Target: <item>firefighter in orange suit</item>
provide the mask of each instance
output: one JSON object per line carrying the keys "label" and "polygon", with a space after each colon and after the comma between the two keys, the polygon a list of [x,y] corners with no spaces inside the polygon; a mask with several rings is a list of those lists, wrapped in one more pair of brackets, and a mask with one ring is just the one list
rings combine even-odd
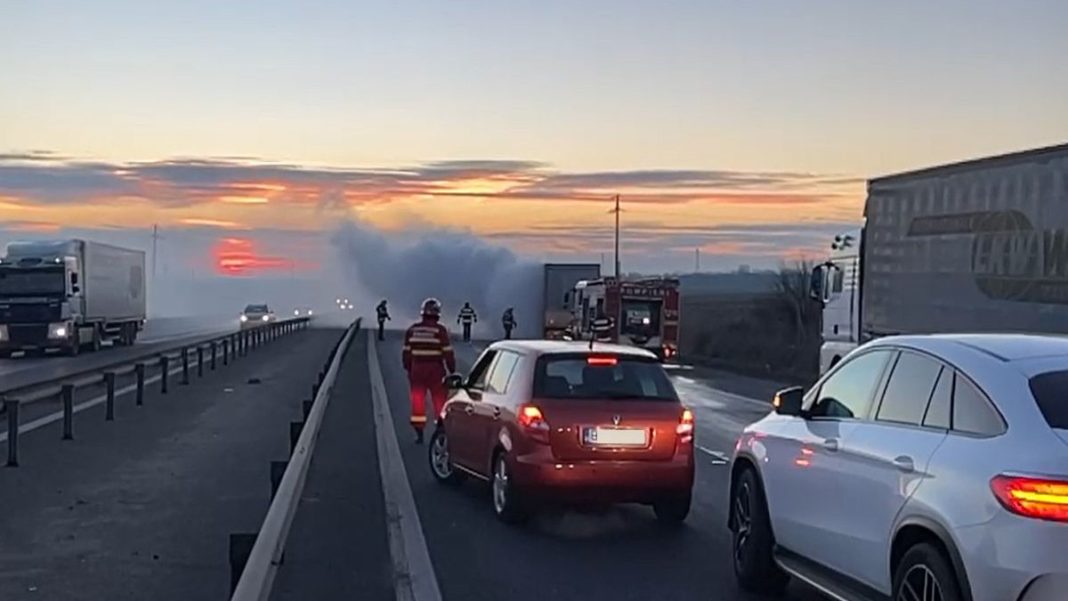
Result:
{"label": "firefighter in orange suit", "polygon": [[423,431],[427,421],[425,406],[425,398],[428,390],[432,398],[435,415],[439,415],[446,401],[447,389],[443,380],[446,375],[455,371],[455,357],[447,328],[439,322],[441,311],[441,304],[437,299],[431,298],[424,301],[421,310],[422,320],[408,328],[405,335],[403,351],[403,363],[408,375],[410,383],[411,414],[410,422],[416,433],[416,443],[421,444],[423,440]]}

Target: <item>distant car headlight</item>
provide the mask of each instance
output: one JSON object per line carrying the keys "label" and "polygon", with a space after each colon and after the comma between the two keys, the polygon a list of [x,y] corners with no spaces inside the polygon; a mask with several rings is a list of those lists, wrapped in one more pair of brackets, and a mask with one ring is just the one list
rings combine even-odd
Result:
{"label": "distant car headlight", "polygon": [[313,315],[313,311],[309,309],[307,312],[308,317],[309,316]]}
{"label": "distant car headlight", "polygon": [[295,315],[293,316],[298,316],[300,315],[300,311],[298,310],[294,310],[293,314]]}
{"label": "distant car headlight", "polygon": [[240,314],[240,321],[243,322],[247,322],[248,320],[248,319],[247,315],[242,314],[241,316]]}
{"label": "distant car headlight", "polygon": [[262,317],[262,321],[269,321],[270,317],[269,315],[265,315]]}
{"label": "distant car headlight", "polygon": [[650,318],[646,317],[642,319],[643,326],[644,325],[649,325],[651,322]]}
{"label": "distant car headlight", "polygon": [[49,326],[48,338],[53,339],[62,339],[67,337],[68,333],[68,329],[65,323],[51,323]]}

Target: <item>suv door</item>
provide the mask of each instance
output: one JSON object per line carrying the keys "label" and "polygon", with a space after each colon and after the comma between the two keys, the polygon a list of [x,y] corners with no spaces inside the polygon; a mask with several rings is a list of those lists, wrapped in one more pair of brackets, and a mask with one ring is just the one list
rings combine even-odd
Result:
{"label": "suv door", "polygon": [[833,535],[838,549],[849,549],[849,553],[837,553],[829,566],[877,590],[889,593],[891,588],[889,565],[890,539],[896,518],[908,499],[926,478],[929,461],[948,433],[934,417],[924,425],[930,406],[942,413],[947,406],[954,372],[929,355],[903,350],[896,358],[879,398],[873,420],[863,421],[842,437],[839,450],[840,480],[844,493],[827,509],[837,524]]}
{"label": "suv door", "polygon": [[497,356],[497,350],[487,349],[476,361],[464,383],[464,387],[455,394],[445,406],[445,425],[448,438],[449,450],[452,462],[469,470],[475,470],[480,473],[480,466],[475,455],[474,443],[476,436],[474,431],[476,419],[474,415],[476,405],[481,402],[491,368]]}
{"label": "suv door", "polygon": [[762,466],[769,510],[777,543],[789,550],[826,565],[834,565],[834,558],[849,547],[837,547],[840,523],[830,508],[841,503],[844,490],[840,478],[842,470],[838,455],[840,441],[862,420],[868,417],[873,399],[893,350],[877,349],[850,356],[836,366],[806,400],[803,417],[785,418],[777,432],[770,432],[762,439],[768,453]]}

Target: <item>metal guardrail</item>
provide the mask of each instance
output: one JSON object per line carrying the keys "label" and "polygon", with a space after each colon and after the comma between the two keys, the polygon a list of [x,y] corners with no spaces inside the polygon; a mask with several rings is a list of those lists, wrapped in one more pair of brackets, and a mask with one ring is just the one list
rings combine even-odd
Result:
{"label": "metal guardrail", "polygon": [[[113,420],[116,391],[116,379],[121,376],[134,375],[136,379],[136,405],[143,405],[147,366],[158,363],[160,373],[151,380],[159,380],[161,393],[168,394],[171,372],[179,374],[183,384],[189,383],[194,361],[198,375],[202,376],[206,365],[215,370],[220,362],[225,365],[270,341],[307,327],[310,318],[302,317],[275,322],[249,329],[189,341],[162,349],[158,348],[144,354],[72,372],[58,377],[46,378],[0,391],[0,403],[7,416],[7,432],[2,435],[8,442],[7,466],[18,467],[19,459],[20,407],[25,404],[57,396],[61,397],[63,408],[64,440],[72,437],[75,391],[81,387],[103,385],[105,389],[106,419]],[[182,363],[180,368],[171,368],[171,360]]]}
{"label": "metal guardrail", "polygon": [[[357,319],[348,329],[331,352],[325,371],[319,373],[318,383],[313,388],[313,398],[310,407],[305,406],[305,422],[298,425],[300,435],[292,445],[292,450],[258,534],[254,535],[231,535],[232,580],[236,580],[230,601],[265,601],[269,599],[278,567],[281,562],[290,527],[297,511],[326,409],[342,360],[361,324],[362,319]],[[235,538],[255,539],[246,557],[234,558],[244,554],[234,550]]]}

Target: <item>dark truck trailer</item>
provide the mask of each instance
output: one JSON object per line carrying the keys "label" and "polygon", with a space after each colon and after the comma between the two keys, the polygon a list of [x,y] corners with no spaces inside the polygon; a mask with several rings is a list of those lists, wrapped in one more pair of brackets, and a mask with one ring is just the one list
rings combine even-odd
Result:
{"label": "dark truck trailer", "polygon": [[145,252],[89,241],[71,240],[11,242],[7,247],[6,255],[0,259],[0,356],[19,351],[43,351],[49,349],[60,349],[73,356],[83,349],[96,349],[107,339],[123,345],[133,345],[146,319]]}
{"label": "dark truck trailer", "polygon": [[543,290],[543,337],[547,339],[564,339],[572,325],[574,317],[571,310],[571,298],[574,288],[581,281],[600,279],[600,264],[588,263],[546,263],[544,267]]}
{"label": "dark truck trailer", "polygon": [[824,347],[821,351],[821,368],[825,370],[858,344],[880,336],[900,334],[995,332],[1068,333],[1068,144],[974,160],[869,180],[864,225],[856,241],[840,249],[814,275],[814,288],[824,302]]}

